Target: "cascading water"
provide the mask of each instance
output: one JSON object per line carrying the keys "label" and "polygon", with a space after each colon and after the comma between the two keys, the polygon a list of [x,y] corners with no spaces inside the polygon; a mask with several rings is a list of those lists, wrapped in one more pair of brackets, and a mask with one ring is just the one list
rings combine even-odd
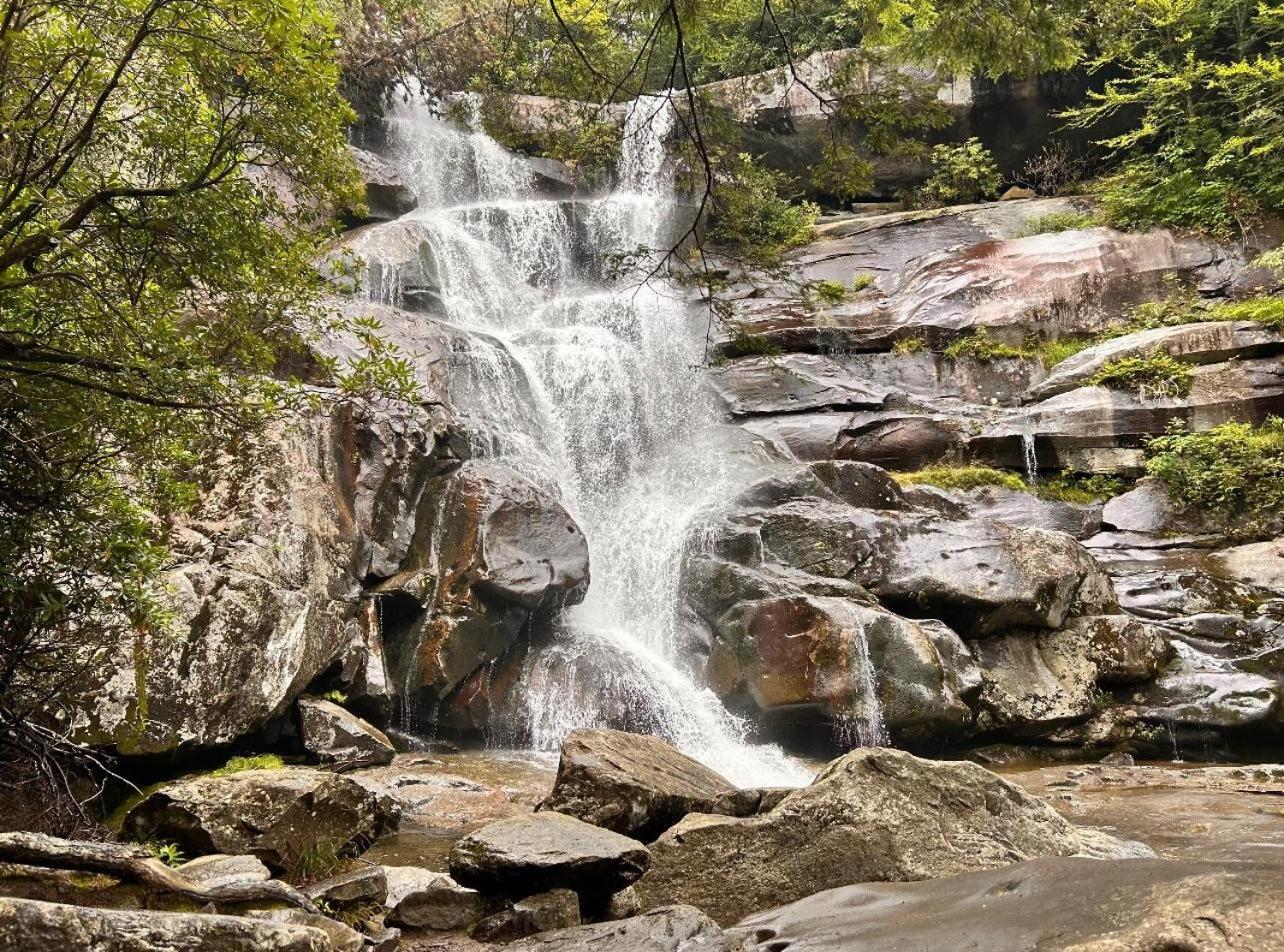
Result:
{"label": "cascading water", "polygon": [[[666,97],[638,99],[626,122],[616,191],[597,199],[552,200],[539,197],[530,165],[475,128],[460,130],[434,117],[426,106],[404,105],[389,120],[392,159],[418,196],[418,210],[394,223],[370,230],[355,248],[369,263],[368,294],[388,304],[404,304],[408,293],[431,293],[443,321],[468,333],[451,366],[451,397],[470,429],[474,453],[499,459],[559,498],[576,519],[588,539],[593,576],[585,602],[564,611],[552,645],[526,655],[520,721],[509,732],[540,748],[556,748],[570,728],[622,721],[666,736],[680,748],[742,784],[804,783],[810,774],[774,748],[747,744],[743,725],[684,668],[679,587],[681,560],[695,519],[749,478],[726,447],[732,437],[702,382],[704,323],[679,290],[660,278],[611,278],[607,262],[667,245],[681,220],[663,143],[676,117]],[[412,265],[394,229],[410,229],[418,249]],[[659,259],[644,254],[640,273],[645,276]]]}

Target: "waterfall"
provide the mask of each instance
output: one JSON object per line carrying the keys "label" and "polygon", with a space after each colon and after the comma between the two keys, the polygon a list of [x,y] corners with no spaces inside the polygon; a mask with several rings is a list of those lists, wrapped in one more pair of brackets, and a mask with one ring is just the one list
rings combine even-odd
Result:
{"label": "waterfall", "polygon": [[[743,785],[805,783],[809,773],[775,748],[747,743],[745,727],[685,665],[687,637],[680,619],[679,573],[692,526],[707,509],[732,497],[751,476],[733,451],[737,432],[726,424],[702,377],[704,318],[680,289],[650,272],[682,223],[664,143],[677,117],[667,97],[639,98],[627,115],[615,191],[597,198],[554,199],[540,196],[530,162],[503,149],[476,124],[461,129],[437,118],[423,105],[403,104],[388,118],[391,160],[419,199],[416,212],[364,233],[354,249],[368,262],[367,295],[384,303],[405,305],[411,293],[433,302],[436,318],[465,332],[467,343],[451,356],[450,389],[476,454],[498,459],[557,497],[576,519],[588,540],[593,577],[585,601],[564,611],[550,647],[527,653],[519,723],[496,725],[495,736],[553,749],[573,727],[623,722],[665,736],[681,749]],[[640,254],[641,263],[631,276],[610,277],[609,261]]]}
{"label": "waterfall", "polygon": [[1033,431],[1022,431],[1021,438],[1024,466],[1028,483],[1032,485],[1038,481],[1039,469],[1035,438]]}

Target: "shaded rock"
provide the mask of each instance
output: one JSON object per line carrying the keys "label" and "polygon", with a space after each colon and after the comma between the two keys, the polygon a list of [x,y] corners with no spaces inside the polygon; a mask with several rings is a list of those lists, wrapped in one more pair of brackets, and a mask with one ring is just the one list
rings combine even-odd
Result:
{"label": "shaded rock", "polygon": [[568,889],[555,889],[527,897],[516,902],[511,907],[486,917],[472,930],[472,937],[485,942],[509,942],[522,937],[550,931],[572,928],[581,924],[579,899],[575,892]]}
{"label": "shaded rock", "polygon": [[602,914],[603,921],[611,921],[628,918],[637,915],[641,910],[641,905],[635,890],[630,886],[611,895],[608,900]]}
{"label": "shaded rock", "polygon": [[387,802],[355,781],[333,773],[300,768],[250,770],[226,776],[206,776],[180,781],[152,792],[126,813],[123,828],[131,837],[142,841],[155,839],[175,841],[189,854],[198,855],[219,852],[252,854],[274,869],[289,869],[309,848],[322,847],[350,854],[360,853],[383,833],[396,827],[397,817]]}
{"label": "shaded rock", "polygon": [[649,840],[690,812],[710,812],[720,797],[733,791],[733,786],[724,778],[673,748],[661,738],[617,731],[579,729],[568,734],[562,746],[557,776],[551,794],[541,803],[541,809],[552,810],[642,840]]}
{"label": "shaded rock", "polygon": [[1102,503],[1081,504],[1042,499],[1030,493],[999,487],[980,487],[972,490],[949,492],[947,497],[959,502],[970,516],[994,520],[1016,526],[1064,532],[1080,540],[1088,538],[1100,531],[1102,524]]}
{"label": "shaded rock", "polygon": [[1134,699],[1139,706],[1139,714],[1147,719],[1188,726],[1227,729],[1261,726],[1272,722],[1280,703],[1281,685],[1280,680],[1242,671],[1232,663],[1214,658],[1180,642],[1175,642],[1176,662],[1160,677],[1137,693]]}
{"label": "shaded rock", "polygon": [[928,761],[891,749],[859,749],[828,765],[810,786],[788,796],[769,814],[743,820],[692,814],[653,843],[651,868],[635,887],[645,909],[682,901],[699,907],[720,923],[733,923],[747,915],[834,887],[858,882],[899,881],[941,877],[1009,864],[1041,855],[1082,855],[1108,859],[1154,855],[1145,847],[1072,825],[1040,800],[975,764]]}
{"label": "shaded rock", "polygon": [[916,883],[872,883],[832,889],[742,921],[728,935],[744,940],[746,952],[834,952],[859,949],[894,949],[911,952],[957,948],[982,948],[996,952],[1076,950],[1107,952],[1150,952],[1159,948],[1269,950],[1275,948],[1284,925],[1284,912],[1277,901],[1278,870],[1246,864],[1222,865],[1152,860],[1117,862],[1047,856],[999,869]]}
{"label": "shaded rock", "polygon": [[470,461],[427,487],[408,556],[399,572],[378,586],[378,591],[399,605],[397,618],[384,632],[395,682],[443,698],[474,671],[509,647],[530,617],[582,600],[589,580],[588,548],[582,532],[563,507],[533,484],[504,467],[490,462]]}
{"label": "shaded rock", "polygon": [[416,867],[383,866],[387,887],[385,905],[388,910],[387,921],[392,924],[418,929],[427,929],[443,931],[470,927],[481,918],[485,910],[484,898],[477,891],[460,886],[450,876]]}
{"label": "shaded rock", "polygon": [[331,952],[361,952],[366,944],[366,940],[360,933],[336,919],[323,915],[311,914],[298,909],[275,909],[271,910],[251,910],[247,915],[252,918],[268,922],[305,927],[319,931],[326,936],[327,948]]}
{"label": "shaded rock", "polygon": [[828,357],[810,354],[788,354],[775,357],[741,358],[711,372],[711,380],[733,414],[739,416],[797,412],[801,411],[882,408],[891,394],[888,389],[874,386],[850,375],[838,361]]}
{"label": "shaded rock", "polygon": [[559,888],[570,888],[584,895],[606,896],[625,887],[639,878],[650,863],[648,850],[640,842],[559,813],[548,812],[494,822],[462,838],[450,853],[450,873],[459,883],[482,890],[519,895]]}
{"label": "shaded rock", "polygon": [[244,917],[198,913],[144,912],[91,908],[0,896],[0,948],[38,952],[65,952],[82,949],[98,952],[187,952],[194,949],[216,949],[220,952],[329,952],[332,948],[327,934],[311,926],[266,922]]}
{"label": "shaded rock", "polygon": [[176,871],[198,885],[213,888],[227,885],[268,881],[271,877],[271,873],[261,860],[251,855],[232,855],[217,853],[198,857],[179,866]]}
{"label": "shaded rock", "polygon": [[1095,664],[1082,653],[1079,639],[1068,640],[1053,634],[1025,632],[987,638],[974,646],[983,674],[978,726],[986,730],[999,728],[1040,731],[1089,716],[1093,709],[1093,690],[1098,672]]}
{"label": "shaded rock", "polygon": [[1114,683],[1145,681],[1158,674],[1172,653],[1164,632],[1157,627],[1125,614],[1086,616],[1070,619],[1063,630],[1049,637],[1069,646],[1070,650],[1078,653],[1097,666],[1099,680]]}
{"label": "shaded rock", "polygon": [[1086,385],[1091,378],[1111,361],[1162,352],[1189,364],[1214,364],[1237,358],[1257,357],[1284,349],[1284,336],[1278,331],[1250,321],[1223,321],[1154,328],[1110,339],[1080,352],[1057,364],[1046,379],[1032,387],[1026,396],[1027,401],[1042,400]]}
{"label": "shaded rock", "polygon": [[384,869],[379,866],[372,865],[362,867],[324,879],[307,887],[304,892],[315,901],[320,900],[334,906],[383,905],[388,894],[388,885]]}
{"label": "shaded rock", "polygon": [[362,221],[389,221],[414,210],[419,203],[412,189],[405,184],[396,168],[380,156],[362,149],[350,146],[349,151],[361,176],[365,189],[367,212]]}
{"label": "shaded rock", "polygon": [[303,697],[297,703],[299,714],[301,739],[306,750],[323,764],[345,769],[386,765],[392,761],[395,754],[392,744],[384,733],[333,702],[321,698]]}
{"label": "shaded rock", "polygon": [[735,952],[735,945],[726,939],[721,929],[706,915],[699,910],[688,906],[677,905],[654,909],[630,918],[546,933],[517,941],[506,948],[516,952],[669,952]]}

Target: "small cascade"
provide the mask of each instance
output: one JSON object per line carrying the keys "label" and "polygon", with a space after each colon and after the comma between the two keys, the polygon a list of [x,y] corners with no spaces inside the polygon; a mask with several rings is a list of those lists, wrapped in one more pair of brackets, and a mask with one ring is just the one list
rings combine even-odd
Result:
{"label": "small cascade", "polygon": [[1039,473],[1039,466],[1036,445],[1036,435],[1031,431],[1027,430],[1022,433],[1021,437],[1024,465],[1027,481],[1032,485],[1038,481]]}
{"label": "small cascade", "polygon": [[[749,744],[744,726],[688,669],[679,605],[680,568],[696,522],[754,475],[723,447],[740,444],[739,432],[725,423],[701,374],[705,314],[689,306],[684,292],[653,273],[681,218],[664,143],[677,118],[667,96],[639,98],[626,119],[616,190],[602,197],[551,198],[540,195],[529,162],[502,149],[474,123],[462,129],[443,121],[422,104],[401,104],[388,119],[392,161],[419,198],[416,212],[362,233],[353,249],[368,262],[367,295],[378,302],[405,307],[429,301],[431,317],[462,332],[450,356],[448,385],[475,455],[499,460],[559,499],[578,522],[589,544],[592,578],[585,601],[564,611],[550,644],[526,652],[521,689],[490,730],[493,742],[555,749],[573,727],[621,723],[665,736],[686,752],[745,784],[805,783],[810,773],[774,748]],[[632,276],[610,276],[608,262],[629,258],[637,264]]]}
{"label": "small cascade", "polygon": [[867,636],[863,628],[858,628],[851,644],[849,663],[856,685],[853,709],[835,718],[835,736],[840,746],[845,748],[890,746],[890,736],[887,730],[879,697],[875,666],[870,653]]}

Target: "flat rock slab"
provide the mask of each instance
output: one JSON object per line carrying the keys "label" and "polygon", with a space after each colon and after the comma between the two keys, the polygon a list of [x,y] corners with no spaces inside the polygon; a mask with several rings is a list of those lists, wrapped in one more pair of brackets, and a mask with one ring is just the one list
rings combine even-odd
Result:
{"label": "flat rock slab", "polygon": [[1002,866],[1043,855],[1082,855],[1097,858],[1153,857],[1149,848],[1071,824],[1040,800],[974,763],[928,761],[891,748],[859,749],[829,764],[811,785],[788,796],[771,812],[748,820],[691,814],[652,844],[652,868],[634,887],[645,910],[679,902],[695,906],[726,926],[747,916],[834,887],[855,883],[931,879]]}
{"label": "flat rock slab", "polygon": [[210,914],[129,911],[91,908],[30,900],[0,897],[0,949],[27,952],[77,952],[82,949],[97,952],[191,952],[195,950],[216,950],[220,952],[331,952],[332,944],[325,933],[315,928],[287,923],[272,923],[249,918]]}
{"label": "flat rock slab", "polygon": [[417,929],[448,930],[468,928],[478,921],[484,913],[485,905],[483,898],[477,891],[461,886],[446,874],[409,866],[384,866],[383,870],[387,883],[386,906],[388,911],[387,920],[393,924]]}
{"label": "flat rock slab", "polygon": [[860,884],[829,890],[743,921],[728,933],[743,940],[746,952],[853,952],[894,949],[898,952],[937,952],[948,949],[983,949],[989,952],[1080,950],[1098,952],[1147,952],[1160,949],[1278,951],[1284,930],[1284,906],[1278,902],[1278,870],[1251,866],[1179,863],[1165,860],[1105,861],[1059,857],[1037,859],[1000,869],[925,882]]}
{"label": "flat rock slab", "polygon": [[570,888],[582,894],[605,896],[629,885],[643,875],[650,861],[649,850],[640,842],[559,813],[546,812],[494,822],[472,833],[456,844],[449,857],[452,876],[461,884],[478,890],[524,895],[556,888]]}
{"label": "flat rock slab", "polygon": [[[690,812],[730,812],[718,805],[736,789],[727,779],[673,748],[660,738],[611,730],[578,730],[571,732],[563,743],[554,789],[540,808],[573,816],[588,823],[643,840],[651,839]],[[727,799],[726,804],[736,806],[735,801]]]}
{"label": "flat rock slab", "polygon": [[272,876],[265,864],[255,856],[244,855],[211,854],[196,858],[179,866],[176,871],[191,881],[207,888],[213,888],[229,885],[268,881]]}
{"label": "flat rock slab", "polygon": [[739,946],[727,938],[719,927],[707,916],[695,908],[679,905],[656,909],[641,915],[621,920],[544,933],[515,942],[505,947],[510,952],[734,952]]}

